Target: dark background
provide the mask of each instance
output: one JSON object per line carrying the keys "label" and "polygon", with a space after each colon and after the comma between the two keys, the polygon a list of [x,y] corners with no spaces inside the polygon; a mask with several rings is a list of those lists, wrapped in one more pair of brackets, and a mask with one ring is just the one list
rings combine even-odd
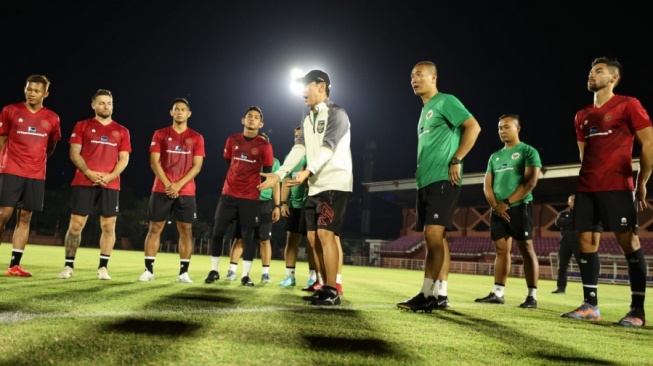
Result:
{"label": "dark background", "polygon": [[[521,139],[539,150],[544,166],[579,162],[573,126],[574,112],[593,101],[585,85],[592,60],[599,56],[617,57],[624,65],[623,79],[615,92],[637,97],[649,112],[653,110],[653,15],[648,2],[444,1],[340,1],[318,2],[272,1],[148,1],[76,2],[13,1],[3,5],[0,27],[3,43],[0,53],[0,106],[23,101],[24,80],[31,74],[44,74],[51,79],[50,95],[44,104],[61,116],[63,138],[48,164],[46,186],[61,193],[45,200],[46,211],[67,206],[65,192],[75,170],[68,157],[68,139],[76,122],[93,116],[89,97],[100,87],[114,93],[114,119],[130,129],[133,153],[123,176],[122,207],[128,209],[147,200],[154,176],[148,164],[148,146],[154,130],[172,124],[169,111],[173,97],[188,97],[193,113],[188,125],[205,136],[207,156],[197,182],[200,219],[210,223],[224,179],[225,168],[221,155],[227,135],[243,131],[239,120],[250,105],[260,105],[265,115],[265,131],[271,138],[276,155],[281,161],[292,145],[292,132],[304,109],[302,97],[290,93],[290,70],[320,68],[330,73],[332,84],[331,99],[346,108],[351,121],[355,190],[349,209],[345,235],[387,238],[397,236],[402,223],[400,209],[378,197],[371,198],[371,233],[360,233],[364,180],[374,181],[413,178],[416,164],[416,127],[422,103],[410,87],[410,70],[420,60],[433,60],[439,67],[438,90],[456,95],[475,116],[483,128],[477,144],[465,160],[465,172],[483,172],[489,155],[501,147],[496,128],[499,114],[516,113],[522,117]],[[376,151],[366,158],[374,163],[366,179],[363,175],[365,145],[376,143]],[[138,221],[137,215],[118,219]]]}

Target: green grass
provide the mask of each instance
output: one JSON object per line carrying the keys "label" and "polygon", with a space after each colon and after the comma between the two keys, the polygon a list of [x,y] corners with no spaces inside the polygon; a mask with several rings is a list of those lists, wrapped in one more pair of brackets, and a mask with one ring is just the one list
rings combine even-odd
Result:
{"label": "green grass", "polygon": [[[0,285],[0,365],[14,365],[343,365],[481,365],[485,364],[508,365],[653,365],[653,333],[650,326],[640,329],[623,328],[615,324],[627,311],[630,290],[627,286],[601,284],[599,294],[603,321],[596,323],[564,319],[559,314],[577,307],[583,298],[580,283],[570,283],[566,295],[551,295],[555,282],[540,280],[538,294],[538,309],[522,309],[517,306],[527,294],[523,278],[512,278],[508,280],[505,305],[476,304],[473,299],[487,295],[493,283],[492,277],[452,274],[449,279],[450,310],[426,314],[401,311],[394,304],[419,292],[423,276],[421,271],[345,266],[343,272],[344,294],[341,306],[332,308],[313,307],[300,300],[307,273],[307,263],[297,263],[297,288],[285,289],[276,285],[285,275],[284,263],[275,260],[271,265],[272,284],[250,288],[222,280],[208,286],[202,282],[211,266],[207,255],[194,255],[190,269],[193,284],[176,283],[179,262],[176,254],[159,253],[155,266],[156,281],[145,283],[135,281],[143,270],[143,253],[118,250],[113,252],[109,267],[112,281],[100,281],[95,278],[100,249],[80,248],[73,278],[64,281],[55,278],[64,265],[64,248],[28,245],[22,261],[23,267],[35,275],[30,278],[1,277]],[[9,260],[11,245],[3,244],[0,248],[0,259]],[[255,261],[251,278],[260,279],[260,261]],[[221,275],[227,274],[228,258],[221,259]]]}

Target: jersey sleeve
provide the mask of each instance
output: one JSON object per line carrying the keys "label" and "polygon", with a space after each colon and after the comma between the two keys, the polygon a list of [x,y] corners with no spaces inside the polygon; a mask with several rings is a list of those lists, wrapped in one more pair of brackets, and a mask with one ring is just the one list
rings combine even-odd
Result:
{"label": "jersey sleeve", "polygon": [[225,143],[225,149],[224,147],[223,157],[226,159],[231,160],[232,156],[231,155],[232,146],[231,148],[232,142],[232,137],[228,137]]}
{"label": "jersey sleeve", "polygon": [[4,136],[8,135],[11,126],[10,119],[11,121],[10,116],[9,106],[5,107],[4,107],[0,113],[0,136]]}
{"label": "jersey sleeve", "polygon": [[581,122],[582,118],[581,113],[582,115],[582,111],[578,111],[580,112],[577,112],[574,118],[574,125],[576,133],[576,138],[578,142],[584,142],[585,138],[582,130],[582,126]]}
{"label": "jersey sleeve", "polygon": [[268,143],[268,144],[264,145],[265,153],[263,157],[262,164],[263,166],[268,167],[272,167],[274,163],[274,159],[272,145]]}
{"label": "jersey sleeve", "polygon": [[161,153],[161,144],[160,131],[158,130],[154,132],[149,149],[149,152]]}
{"label": "jersey sleeve", "polygon": [[458,98],[452,95],[448,95],[446,100],[442,107],[442,113],[450,123],[456,127],[459,127],[465,121],[473,116],[466,108]]}
{"label": "jersey sleeve", "polygon": [[541,168],[542,166],[541,160],[539,154],[539,153],[536,149],[531,146],[530,145],[527,151],[527,156],[525,156],[525,166],[528,167],[536,167]]}
{"label": "jersey sleeve", "polygon": [[633,131],[638,131],[647,127],[651,127],[651,121],[646,110],[643,107],[638,99],[634,98],[630,98],[630,100],[627,105],[626,110],[630,118],[629,119],[630,124]]}
{"label": "jersey sleeve", "polygon": [[194,147],[193,156],[197,156],[206,157],[205,150],[204,138],[201,134],[197,134],[195,138],[195,142]]}
{"label": "jersey sleeve", "polygon": [[76,123],[73,129],[73,131],[69,140],[69,144],[77,144],[82,145],[83,140],[83,136],[85,129],[86,124],[82,121]]}
{"label": "jersey sleeve", "polygon": [[126,128],[122,128],[121,131],[121,141],[119,151],[122,152],[126,152],[131,153],[132,149],[131,150],[130,134],[128,129]]}
{"label": "jersey sleeve", "polygon": [[49,139],[51,141],[60,141],[61,139],[61,127],[60,120],[59,116],[55,114],[53,117],[53,122],[52,120],[53,127],[51,131],[50,130]]}

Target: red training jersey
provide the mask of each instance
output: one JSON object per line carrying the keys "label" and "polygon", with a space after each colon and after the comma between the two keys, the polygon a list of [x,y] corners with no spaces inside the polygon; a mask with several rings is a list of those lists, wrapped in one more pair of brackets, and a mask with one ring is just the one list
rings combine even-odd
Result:
{"label": "red training jersey", "polygon": [[[77,144],[81,145],[81,156],[89,169],[103,173],[111,173],[114,169],[119,159],[119,153],[124,152],[131,153],[130,135],[128,129],[113,120],[105,126],[95,118],[77,122],[74,127],[73,132],[69,140],[69,144]],[[93,186],[93,182],[87,177],[77,168],[71,186]],[[106,185],[106,189],[120,190],[120,175]]]}
{"label": "red training jersey", "polygon": [[599,109],[592,104],[578,111],[575,117],[575,125],[578,142],[585,142],[584,152],[576,191],[586,192],[634,190],[632,163],[632,154],[635,132],[642,129],[652,126],[649,116],[639,101],[635,98],[619,95],[615,95]]}
{"label": "red training jersey", "polygon": [[[153,136],[149,151],[159,153],[160,155],[160,163],[167,178],[172,182],[176,182],[186,175],[188,171],[192,168],[193,158],[197,156],[205,157],[205,149],[203,136],[197,132],[189,128],[179,134],[172,126],[156,130]],[[179,195],[190,196],[195,196],[197,187],[193,178],[183,186],[179,192]],[[152,192],[165,193],[165,186],[161,180],[155,176]]]}
{"label": "red training jersey", "polygon": [[224,184],[222,194],[246,199],[259,200],[260,192],[257,187],[261,182],[261,178],[260,174],[263,167],[272,167],[273,163],[273,152],[271,144],[264,138],[259,135],[252,139],[246,139],[242,132],[228,137],[226,143],[223,157],[230,160],[230,164]]}
{"label": "red training jersey", "polygon": [[16,103],[4,107],[0,113],[0,136],[7,136],[6,144],[0,154],[0,173],[5,173],[32,179],[45,180],[46,172],[47,148],[50,141],[57,141],[61,140],[60,120],[58,115],[45,107],[41,107],[37,112],[33,113],[28,109],[25,103]]}

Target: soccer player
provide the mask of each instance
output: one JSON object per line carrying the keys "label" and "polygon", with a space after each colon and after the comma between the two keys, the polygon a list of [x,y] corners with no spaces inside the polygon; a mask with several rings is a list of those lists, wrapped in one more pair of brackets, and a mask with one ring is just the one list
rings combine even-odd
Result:
{"label": "soccer player", "polygon": [[77,122],[70,139],[70,158],[77,169],[72,182],[71,215],[69,227],[65,236],[65,266],[56,278],[65,279],[72,278],[76,253],[81,241],[81,235],[89,215],[93,213],[96,205],[100,216],[101,237],[99,242],[100,254],[97,276],[99,280],[111,280],[108,270],[108,263],[116,240],[115,229],[119,206],[120,176],[128,164],[131,149],[129,130],[112,119],[113,105],[112,93],[105,89],[98,89],[91,99],[91,107],[95,112],[95,117]]}
{"label": "soccer player", "polygon": [[260,220],[260,205],[259,201],[260,193],[257,187],[261,182],[261,171],[268,173],[272,171],[273,161],[273,149],[268,140],[259,134],[259,129],[263,127],[263,113],[259,107],[253,106],[248,108],[245,115],[241,120],[243,127],[243,132],[232,135],[227,138],[223,155],[228,166],[227,173],[215,215],[215,223],[211,243],[211,269],[205,281],[208,285],[219,279],[219,262],[221,254],[221,246],[228,227],[232,221],[238,220],[241,226],[241,236],[243,240],[243,276],[240,283],[245,286],[253,286],[249,273],[256,250],[255,229]]}
{"label": "soccer player", "polygon": [[[259,224],[255,229],[255,237],[259,242],[260,254],[262,265],[261,283],[266,284],[271,281],[269,272],[272,256],[271,238],[272,236],[272,226],[280,219],[280,205],[273,204],[280,201],[280,187],[277,186],[260,192],[260,220]],[[230,261],[230,266],[225,280],[234,281],[236,278],[236,274],[238,263],[243,251],[243,245],[241,235],[241,227],[238,221],[235,224],[234,236],[231,248]],[[276,171],[280,165],[279,160],[274,157],[272,171]],[[269,141],[266,135],[260,134],[263,136]]]}
{"label": "soccer player", "polygon": [[305,105],[309,107],[309,112],[302,122],[300,134],[280,169],[276,173],[261,174],[267,179],[258,188],[265,189],[277,183],[291,171],[306,156],[307,168],[296,173],[296,177],[286,182],[290,186],[300,185],[308,179],[309,194],[304,208],[305,210],[308,241],[321,263],[322,275],[326,285],[307,298],[314,305],[339,305],[341,301],[337,289],[337,281],[340,259],[337,237],[342,229],[349,197],[353,189],[353,177],[350,144],[351,139],[349,118],[345,109],[329,100],[330,88],[330,79],[327,73],[321,70],[310,70],[301,80],[305,86],[303,93]]}
{"label": "soccer player", "polygon": [[528,292],[525,301],[519,305],[523,308],[537,308],[536,294],[539,274],[539,263],[533,247],[533,234],[534,222],[532,202],[533,198],[532,191],[536,185],[542,165],[538,151],[527,144],[520,141],[519,134],[521,127],[519,116],[515,114],[506,114],[499,117],[498,130],[500,138],[505,147],[490,156],[484,183],[484,195],[493,211],[490,220],[491,237],[496,249],[493,290],[485,298],[477,298],[474,302],[498,304],[505,304],[504,295],[505,287],[511,268],[511,248],[513,239],[516,241],[523,260],[524,269]]}
{"label": "soccer player", "polygon": [[188,100],[181,98],[175,98],[170,113],[173,120],[172,125],[155,131],[150,146],[150,165],[155,175],[148,210],[148,215],[150,222],[144,250],[145,259],[145,270],[137,280],[143,282],[154,280],[154,262],[160,246],[160,237],[166,223],[171,217],[175,220],[179,236],[179,244],[180,266],[178,282],[187,283],[192,283],[188,271],[193,248],[192,229],[192,224],[197,215],[195,195],[196,191],[195,178],[200,172],[205,156],[204,138],[201,134],[188,127],[188,120],[192,114]]}
{"label": "soccer player", "polygon": [[26,102],[6,105],[0,113],[0,238],[3,238],[5,227],[17,207],[17,222],[12,241],[13,247],[9,267],[6,271],[7,276],[32,277],[31,273],[24,270],[20,265],[29,234],[32,211],[42,211],[44,196],[47,158],[52,155],[57,143],[61,138],[60,120],[57,114],[43,106],[44,99],[48,97],[50,82],[44,75],[32,75],[27,78],[24,90]]}
{"label": "soccer player", "polygon": [[[580,255],[580,268],[584,297],[583,303],[575,310],[561,315],[562,317],[590,320],[601,320],[598,304],[598,280],[600,271],[599,244],[592,241],[592,228],[600,222],[603,226],[604,231],[613,231],[627,262],[631,293],[630,311],[619,321],[619,325],[640,327],[645,325],[644,305],[645,301],[647,267],[638,236],[638,210],[643,211],[647,206],[646,198],[647,190],[646,185],[653,169],[653,130],[650,117],[637,98],[614,94],[614,88],[621,82],[622,66],[618,60],[601,56],[592,62],[586,87],[593,93],[593,103],[577,111],[574,121],[581,162],[581,167],[576,191],[574,224],[579,233]],[[634,137],[641,145],[640,164],[636,186],[633,181],[632,156]]]}
{"label": "soccer player", "polygon": [[427,252],[424,268],[424,278],[420,292],[412,298],[396,304],[398,308],[414,311],[430,312],[434,309],[448,308],[447,283],[450,258],[445,235],[447,230],[452,228],[455,208],[457,204],[462,182],[462,162],[474,145],[481,129],[476,119],[455,96],[439,92],[437,85],[437,66],[431,61],[423,61],[416,64],[411,73],[411,85],[415,94],[423,101],[423,106],[417,128],[418,143],[416,180],[417,186],[417,214],[416,231],[423,231],[427,247]]}

